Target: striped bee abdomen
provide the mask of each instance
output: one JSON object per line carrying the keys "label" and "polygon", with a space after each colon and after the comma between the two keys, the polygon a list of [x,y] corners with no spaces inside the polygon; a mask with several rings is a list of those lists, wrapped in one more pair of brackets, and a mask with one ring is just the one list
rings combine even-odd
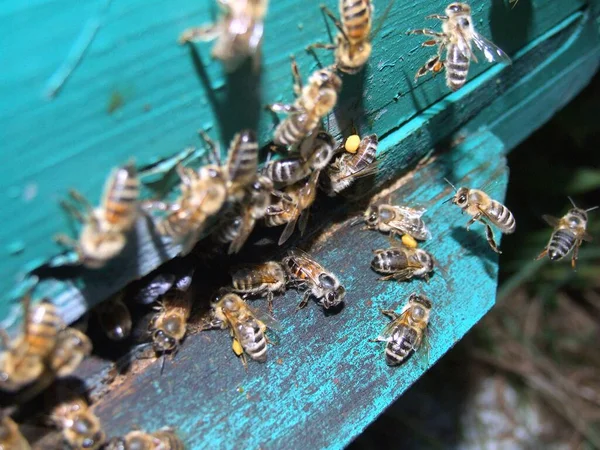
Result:
{"label": "striped bee abdomen", "polygon": [[564,258],[574,247],[576,240],[574,233],[570,230],[566,229],[559,229],[552,234],[548,247],[548,255],[551,260],[555,261]]}
{"label": "striped bee abdomen", "polygon": [[516,227],[516,223],[513,214],[505,206],[494,200],[492,200],[491,204],[487,212],[487,213],[497,227],[498,226],[504,233],[509,234],[514,232]]}
{"label": "striped bee abdomen", "polygon": [[371,25],[371,9],[369,0],[341,0],[340,8],[342,13],[342,23],[347,36],[352,41],[360,41],[364,40],[370,31]]}
{"label": "striped bee abdomen", "polygon": [[137,212],[137,201],[139,197],[140,190],[139,181],[134,164],[131,164],[117,169],[109,181],[107,187],[103,206],[105,211],[105,220],[118,231],[124,230],[128,229],[135,219]]}
{"label": "striped bee abdomen", "polygon": [[273,181],[277,183],[285,183],[292,184],[306,177],[310,174],[310,168],[303,162],[301,158],[289,158],[285,159],[273,161],[268,163],[264,170],[264,174]]}
{"label": "striped bee abdomen", "polygon": [[391,366],[402,364],[409,356],[415,348],[419,334],[414,328],[410,328],[402,325],[393,335],[391,341],[386,346],[385,354],[386,356],[386,363]]}
{"label": "striped bee abdomen", "polygon": [[452,44],[448,46],[447,59],[445,63],[446,71],[446,79],[448,87],[454,91],[457,90],[465,84],[469,69],[470,61],[468,55],[464,54],[459,48],[458,45]]}
{"label": "striped bee abdomen", "polygon": [[31,355],[36,355],[41,357],[45,357],[51,353],[56,344],[58,334],[65,326],[61,318],[58,316],[56,307],[50,301],[45,300],[33,307],[30,312],[26,339],[28,346],[27,353]]}
{"label": "striped bee abdomen", "polygon": [[349,165],[352,169],[353,173],[359,172],[365,169],[375,161],[378,144],[378,139],[377,135],[373,134],[362,139],[358,150],[351,158]]}
{"label": "striped bee abdomen", "polygon": [[231,181],[243,181],[253,179],[256,173],[258,166],[258,145],[255,133],[249,129],[235,135],[230,146],[227,166],[229,179]]}
{"label": "striped bee abdomen", "polygon": [[309,116],[304,112],[299,113],[293,113],[277,126],[274,135],[274,141],[277,145],[286,146],[293,145],[299,142],[311,131],[317,126],[319,118],[317,117],[309,121]]}
{"label": "striped bee abdomen", "polygon": [[382,273],[393,273],[397,272],[399,268],[407,267],[408,261],[404,252],[396,249],[389,249],[377,253],[371,262],[371,267],[376,271]]}
{"label": "striped bee abdomen", "polygon": [[240,324],[238,328],[239,335],[241,340],[241,344],[247,354],[254,360],[261,362],[266,361],[266,356],[267,344],[265,336],[260,326],[256,321],[253,320],[245,324]]}

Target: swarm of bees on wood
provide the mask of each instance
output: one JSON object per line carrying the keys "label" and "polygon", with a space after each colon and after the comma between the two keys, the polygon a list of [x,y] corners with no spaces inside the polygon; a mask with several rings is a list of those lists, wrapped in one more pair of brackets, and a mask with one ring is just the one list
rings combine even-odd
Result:
{"label": "swarm of bees on wood", "polygon": [[[99,271],[122,253],[138,218],[151,217],[158,233],[181,245],[182,255],[192,253],[199,240],[207,235],[228,254],[240,253],[256,226],[283,227],[277,244],[283,245],[296,230],[305,234],[311,208],[321,190],[327,196],[341,195],[359,179],[377,173],[378,136],[352,134],[342,143],[326,130],[323,122],[336,106],[344,78],[364,70],[372,51],[374,9],[371,0],[339,0],[339,18],[324,5],[321,10],[337,29],[334,43],[312,43],[306,50],[333,50],[333,64],[313,71],[304,82],[294,56],[291,60],[294,102],[267,104],[269,111],[286,116],[275,128],[270,148],[284,154],[261,165],[259,141],[254,130],[241,130],[230,142],[224,162],[219,147],[204,129],[199,132],[211,161],[197,170],[180,163],[174,169],[180,181],[176,198],[141,200],[140,175],[133,161],[115,169],[107,179],[100,203],[96,208],[75,189],[62,205],[82,226],[78,239],[58,234],[56,241],[74,250],[78,264]],[[230,285],[219,288],[201,322],[200,331],[218,329],[230,332],[232,350],[247,370],[249,361],[266,362],[271,342],[268,334],[282,327],[273,316],[275,298],[292,289],[302,294],[296,310],[307,307],[311,299],[325,311],[337,311],[348,299],[344,280],[303,250],[291,248],[278,259],[232,267]],[[13,339],[2,329],[3,351],[0,355],[0,390],[10,394],[31,388],[38,393],[55,380],[69,376],[92,351],[91,341],[83,332],[64,323],[52,301],[44,299],[33,305],[28,292],[22,300],[24,315],[22,332]],[[391,247],[374,250],[370,266],[384,280],[400,282],[421,279],[427,282],[438,265],[432,253],[418,246],[433,238],[424,218],[425,209],[395,204],[389,198],[371,203],[353,222],[388,236]],[[417,72],[415,79],[445,70],[447,88],[456,91],[466,83],[471,62],[477,62],[476,49],[490,62],[511,63],[508,55],[474,29],[470,6],[465,3],[451,3],[443,15],[435,14],[426,18],[442,21],[441,31],[425,28],[407,32],[429,38],[421,46],[438,50]],[[268,0],[219,0],[223,15],[214,23],[184,30],[178,41],[183,44],[215,40],[211,55],[222,62],[227,73],[236,70],[250,57],[254,70],[259,70]],[[82,397],[59,402],[50,414],[50,423],[60,431],[66,447],[73,449],[184,449],[184,444],[173,429],[167,427],[151,432],[136,430],[109,439],[93,409]],[[156,358],[176,353],[187,335],[194,301],[190,288],[193,271],[179,276],[157,275],[136,294],[137,303],[153,305],[155,310],[147,326],[148,345]],[[391,321],[373,342],[385,342],[384,361],[391,366],[403,365],[426,342],[430,318],[435,310],[435,301],[420,293],[412,293],[402,311],[381,310]],[[509,209],[480,189],[455,186],[447,180],[455,194],[448,201],[470,216],[466,229],[480,222],[492,252],[501,253],[492,226],[507,235],[516,231],[516,221]],[[538,257],[558,261],[570,255],[574,269],[581,242],[592,240],[586,229],[590,210],[577,207],[569,197],[573,207],[562,217],[542,216],[553,229],[550,240]],[[102,330],[111,341],[126,341],[132,331],[132,318],[124,292],[118,293],[92,310]],[[0,420],[0,449],[30,449],[17,424],[5,413]],[[248,299],[266,298],[268,314],[249,305]]]}

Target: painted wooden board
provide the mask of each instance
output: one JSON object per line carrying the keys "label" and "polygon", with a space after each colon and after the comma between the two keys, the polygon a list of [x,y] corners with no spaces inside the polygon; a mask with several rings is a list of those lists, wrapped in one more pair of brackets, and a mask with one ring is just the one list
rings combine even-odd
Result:
{"label": "painted wooden board", "polygon": [[[36,2],[4,4],[0,16],[2,54],[6,69],[0,76],[0,129],[4,155],[11,155],[0,168],[0,177],[5,194],[5,206],[0,212],[0,241],[5,257],[0,259],[2,298],[0,314],[4,326],[13,323],[19,308],[8,303],[24,287],[18,284],[32,270],[44,265],[61,250],[50,240],[52,235],[68,228],[68,222],[56,203],[72,186],[96,200],[108,170],[133,155],[141,166],[177,157],[186,146],[198,144],[194,134],[199,127],[209,128],[225,142],[241,126],[256,126],[264,143],[274,127],[273,118],[262,110],[263,103],[292,99],[287,55],[296,53],[304,75],[317,67],[313,57],[303,53],[303,47],[317,39],[327,39],[326,27],[318,8],[297,8],[293,2],[274,3],[268,12],[263,70],[259,80],[243,72],[224,78],[220,65],[209,59],[210,45],[179,47],[174,41],[184,27],[204,22],[212,10],[212,1],[108,1],[88,2],[40,0]],[[512,68],[477,65],[472,68],[473,79],[464,90],[448,96],[441,77],[412,84],[413,72],[428,56],[418,38],[403,36],[407,29],[428,25],[423,16],[444,10],[445,2],[395,2],[376,40],[372,61],[362,76],[346,78],[340,106],[330,120],[331,132],[349,128],[353,121],[362,133],[377,132],[383,138],[382,151],[394,147],[378,183],[405,169],[435,145],[531,73],[538,73],[542,82],[551,83],[556,73],[536,71],[550,53],[561,51],[566,56],[555,65],[565,67],[591,53],[590,46],[597,46],[597,32],[587,41],[567,34],[563,43],[554,47],[544,45],[546,34],[577,15],[588,3],[580,1],[521,0],[514,10],[498,2],[477,6],[474,13],[478,28],[510,53],[522,49]],[[41,272],[50,278],[37,292],[51,295],[70,322],[93,304],[177,253],[177,248],[152,244],[140,223],[138,246],[107,270],[93,274],[73,270]],[[48,91],[60,76],[62,65],[76,54],[82,43],[93,37],[75,70],[51,100]],[[494,90],[490,89],[499,73],[508,74]],[[331,61],[331,55],[320,55],[323,62]],[[594,23],[588,13],[581,21]],[[377,11],[384,11],[385,4],[376,4]],[[514,97],[526,95],[515,90]],[[335,1],[325,3],[335,9]]]}
{"label": "painted wooden board", "polygon": [[[434,236],[422,246],[432,252],[440,265],[430,281],[415,280],[409,283],[382,282],[369,267],[373,249],[389,247],[387,236],[350,225],[365,205],[348,203],[334,213],[329,209],[315,211],[316,220],[327,216],[337,224],[321,233],[313,233],[295,244],[309,251],[326,267],[334,271],[347,289],[346,306],[336,314],[325,314],[313,301],[301,312],[294,312],[301,295],[294,291],[275,299],[275,314],[283,328],[275,334],[278,345],[268,348],[269,358],[266,364],[250,362],[247,372],[231,350],[231,340],[227,331],[207,331],[189,335],[174,359],[168,358],[161,377],[161,360],[150,364],[146,361],[134,362],[128,374],[113,385],[94,407],[109,435],[124,434],[133,424],[150,430],[167,425],[175,427],[189,449],[217,448],[222,449],[249,448],[275,449],[342,448],[415,381],[431,365],[458,341],[494,304],[497,278],[497,256],[488,246],[481,226],[475,225],[469,233],[463,228],[468,219],[456,206],[443,202],[454,193],[442,178],[447,177],[469,186],[484,187],[496,199],[503,201],[508,179],[503,143],[490,133],[480,132],[429,160],[422,168],[407,174],[397,182],[391,198],[404,204],[428,208],[424,216]],[[382,344],[368,341],[378,335],[389,321],[379,312],[380,308],[401,308],[411,292],[420,292],[431,298],[434,303],[429,340],[429,353],[424,349],[400,368],[390,368],[385,365]],[[265,258],[277,257],[281,250],[267,246],[259,257],[256,250],[243,257]],[[211,275],[198,274],[200,286],[210,286]],[[50,436],[37,448],[52,448]],[[265,310],[265,302],[257,299],[252,305]]]}

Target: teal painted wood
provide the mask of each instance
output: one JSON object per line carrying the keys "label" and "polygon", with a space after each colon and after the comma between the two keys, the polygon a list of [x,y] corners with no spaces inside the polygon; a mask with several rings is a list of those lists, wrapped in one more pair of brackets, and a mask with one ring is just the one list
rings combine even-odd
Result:
{"label": "teal painted wood", "polygon": [[[379,275],[368,269],[373,249],[388,247],[387,236],[351,225],[353,215],[361,211],[345,209],[332,217],[338,224],[335,229],[312,234],[300,243],[313,242],[311,251],[319,261],[336,272],[347,288],[346,307],[338,314],[326,315],[313,301],[301,312],[294,312],[301,295],[293,291],[275,300],[275,313],[283,328],[277,334],[278,345],[270,347],[267,364],[250,363],[246,372],[231,350],[231,340],[227,331],[216,330],[189,335],[175,358],[167,360],[164,374],[160,375],[160,360],[150,364],[138,361],[121,385],[111,388],[94,406],[109,436],[123,433],[134,424],[149,429],[168,425],[175,426],[189,449],[220,449],[253,448],[273,449],[342,448],[402,393],[463,336],[494,303],[496,289],[497,257],[488,246],[481,225],[468,232],[463,228],[468,219],[458,208],[443,201],[453,194],[442,178],[448,175],[462,184],[486,188],[494,198],[503,201],[508,179],[503,143],[490,133],[480,132],[417,171],[407,174],[392,198],[427,208],[425,217],[434,237],[423,246],[434,254],[440,266],[429,283],[421,280],[403,283],[377,281]],[[410,292],[422,292],[434,302],[429,340],[430,352],[423,350],[400,368],[390,368],[385,364],[382,344],[369,342],[381,332],[389,320],[379,313],[379,308],[402,308]],[[135,370],[136,364],[144,364],[144,370]],[[264,309],[264,300],[253,304]]]}
{"label": "teal painted wood", "polygon": [[[259,81],[242,73],[225,79],[219,64],[209,59],[210,45],[198,45],[192,48],[176,46],[175,40],[182,28],[204,22],[212,9],[212,1],[180,1],[82,2],[41,0],[36,2],[5,4],[0,12],[0,30],[4,66],[0,86],[0,117],[3,154],[11,156],[0,168],[5,204],[0,213],[3,228],[0,232],[2,291],[6,293],[0,305],[3,326],[13,322],[19,308],[7,308],[16,292],[10,290],[31,270],[46,262],[60,250],[49,238],[69,225],[56,203],[70,187],[76,187],[96,201],[108,170],[133,155],[141,166],[178,155],[187,146],[196,144],[196,129],[209,126],[225,141],[241,126],[257,126],[264,143],[274,126],[271,116],[260,109],[263,103],[292,99],[287,54],[296,53],[304,75],[316,67],[313,57],[302,52],[307,43],[326,37],[325,25],[317,8],[297,8],[293,1],[272,4],[267,19],[263,71]],[[396,147],[394,158],[388,158],[379,182],[396,175],[517,83],[516,69],[479,64],[472,68],[473,81],[458,93],[448,96],[441,77],[423,80],[415,87],[411,81],[415,70],[428,56],[417,38],[404,36],[405,30],[426,25],[424,15],[444,10],[445,1],[421,2],[395,2],[375,44],[372,60],[363,76],[346,79],[340,106],[329,122],[333,132],[348,128],[353,120],[363,133],[374,131],[388,138],[383,148]],[[474,13],[478,28],[508,51],[531,48],[537,38],[589,4],[583,1],[561,2],[540,0],[520,2],[513,11],[498,1],[476,7]],[[73,284],[48,280],[37,293],[51,293],[69,322],[132,278],[142,275],[178,251],[167,246],[163,255],[149,242],[142,223],[138,242],[142,247],[132,268],[128,253],[109,270],[77,277]],[[49,80],[77,44],[94,33],[94,38],[75,71],[52,101],[46,98]],[[536,42],[541,49],[536,59],[525,53],[519,76],[535,71],[544,54],[553,51]],[[514,74],[493,90],[489,88],[498,73]],[[564,66],[584,54],[574,45]],[[554,74],[546,72],[545,83],[552,82]],[[322,62],[330,61],[331,55],[321,55]],[[377,11],[384,11],[386,5],[377,3]],[[336,8],[335,1],[327,1],[328,6]],[[591,41],[597,46],[597,32]]]}

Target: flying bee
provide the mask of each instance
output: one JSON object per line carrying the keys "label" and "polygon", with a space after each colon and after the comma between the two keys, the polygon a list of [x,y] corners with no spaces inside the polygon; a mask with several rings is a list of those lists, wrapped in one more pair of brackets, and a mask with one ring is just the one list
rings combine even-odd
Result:
{"label": "flying bee", "polygon": [[31,450],[29,443],[21,433],[17,424],[8,416],[4,416],[0,421],[0,450]]}
{"label": "flying bee", "polygon": [[330,309],[338,306],[343,302],[346,292],[345,288],[334,274],[328,271],[311,257],[300,249],[292,249],[282,261],[282,265],[287,273],[288,283],[299,289],[306,289],[303,298],[297,309],[303,309],[307,304],[312,295],[324,309]]}
{"label": "flying bee", "polygon": [[336,37],[335,44],[316,43],[309,46],[307,50],[314,48],[322,48],[335,51],[335,67],[341,71],[350,74],[356,74],[364,67],[370,56],[372,49],[369,35],[372,27],[373,6],[370,0],[339,0],[339,7],[341,18],[341,23],[325,5],[320,6],[322,10],[333,22],[339,32]]}
{"label": "flying bee", "polygon": [[176,169],[181,181],[181,195],[172,204],[161,201],[148,201],[144,203],[144,208],[150,210],[157,210],[167,212],[167,215],[158,222],[157,229],[161,234],[170,236],[183,243],[183,254],[189,253],[199,238],[205,227],[207,219],[219,212],[227,199],[227,183],[226,176],[219,165],[213,164],[201,167],[197,172],[178,163]]}
{"label": "flying bee", "polygon": [[277,103],[267,106],[270,111],[288,114],[287,118],[278,125],[274,133],[274,141],[277,146],[290,146],[296,144],[316,130],[322,118],[329,114],[337,102],[338,94],[341,89],[341,79],[329,68],[319,69],[310,76],[307,85],[303,86],[295,59],[292,57],[291,61],[292,73],[294,80],[294,91],[297,96],[296,102],[292,105]]}
{"label": "flying bee", "polygon": [[23,298],[24,317],[23,322],[24,329],[22,334],[12,342],[3,330],[0,336],[6,349],[1,355],[0,364],[0,388],[5,391],[14,392],[35,381],[40,377],[46,368],[46,361],[55,349],[59,335],[66,326],[58,315],[56,307],[48,300],[43,300],[35,306],[30,306],[31,300],[30,291]]}
{"label": "flying bee", "polygon": [[425,296],[414,293],[410,295],[408,304],[404,307],[399,315],[392,310],[382,310],[381,312],[392,319],[380,335],[372,341],[381,342],[386,342],[385,353],[386,363],[390,366],[395,366],[403,364],[412,354],[418,350],[422,343],[426,333],[429,321],[432,306],[432,302]]}
{"label": "flying bee", "polygon": [[421,218],[425,211],[424,209],[415,209],[407,207],[382,203],[377,205],[372,205],[364,212],[364,218],[367,228],[380,231],[384,233],[403,235],[408,235],[418,240],[426,240],[431,238],[431,233],[424,222]]}
{"label": "flying bee", "polygon": [[[501,49],[480,34],[474,29],[470,6],[464,3],[452,3],[445,9],[446,15],[433,14],[425,18],[430,19],[438,19],[442,21],[442,32],[426,29],[411,30],[407,34],[424,35],[432,38],[423,43],[422,47],[432,47],[437,46],[438,50],[436,55],[428,60],[416,73],[415,80],[429,72],[436,74],[446,68],[446,84],[452,91],[456,91],[465,84],[469,69],[470,61],[478,62],[472,48],[473,43],[481,51],[490,63],[495,61],[510,64],[511,60]],[[442,60],[442,55],[446,51],[446,60]]]}
{"label": "flying bee", "polygon": [[375,173],[377,169],[376,160],[376,153],[378,145],[378,136],[374,134],[365,137],[361,140],[357,150],[353,153],[346,151],[335,158],[331,164],[327,167],[324,187],[328,195],[332,196],[337,194],[346,189],[351,185],[359,178],[369,176]]}
{"label": "flying bee", "polygon": [[585,210],[578,208],[569,196],[569,199],[573,206],[562,218],[558,218],[548,215],[544,215],[543,218],[548,224],[554,228],[549,242],[545,248],[536,259],[540,259],[547,255],[551,261],[561,260],[573,251],[571,263],[574,270],[575,269],[578,255],[578,250],[584,240],[589,242],[593,239],[586,231],[588,221],[588,217],[587,213],[598,208],[598,206]]}
{"label": "flying bee", "polygon": [[129,163],[125,166],[113,170],[106,183],[102,200],[99,208],[94,208],[83,195],[74,190],[69,191],[73,202],[62,202],[62,206],[78,221],[83,225],[78,242],[63,234],[59,234],[54,238],[57,242],[76,251],[80,262],[87,267],[95,269],[103,267],[107,261],[119,254],[126,245],[126,234],[132,227],[137,217],[138,211],[138,201],[140,189],[137,171],[133,163]]}
{"label": "flying bee", "polygon": [[72,450],[84,450],[89,449],[94,450],[98,449],[103,445],[106,438],[105,434],[102,429],[100,421],[96,415],[90,410],[86,402],[81,398],[77,398],[60,404],[53,409],[51,416],[51,420],[55,426],[62,430],[64,440]]}
{"label": "flying bee", "polygon": [[312,171],[325,169],[334,155],[336,148],[336,144],[334,139],[328,132],[320,131],[316,136],[312,135],[303,142],[300,149],[300,155],[282,159],[271,161],[265,166],[263,173],[273,181],[273,182],[286,185],[291,185],[309,176]]}
{"label": "flying bee", "polygon": [[94,309],[101,327],[109,339],[115,341],[119,341],[127,338],[131,332],[132,324],[131,314],[127,306],[123,301],[123,293],[122,291],[105,301],[101,303]]}
{"label": "flying bee", "polygon": [[267,328],[275,329],[279,328],[278,323],[269,316],[261,314],[249,306],[241,297],[234,293],[228,292],[218,298],[211,306],[212,321],[205,325],[204,329],[219,328],[223,329],[229,328],[233,339],[232,348],[235,354],[240,357],[245,368],[247,368],[246,354],[252,359],[259,362],[265,362],[267,357],[267,348],[268,340],[265,334]]}
{"label": "flying bee", "polygon": [[153,348],[156,353],[164,353],[176,351],[187,333],[187,324],[191,311],[191,297],[189,293],[175,290],[169,290],[162,298],[159,304],[156,308],[159,312],[151,319],[148,329],[151,335],[153,344]]}
{"label": "flying bee", "polygon": [[209,41],[217,39],[212,51],[212,56],[222,62],[227,72],[233,72],[250,56],[253,60],[253,66],[255,71],[259,70],[264,23],[264,18],[267,12],[268,0],[218,0],[219,5],[224,9],[222,18],[216,23],[187,29],[179,36],[179,43],[182,44],[193,41]]}
{"label": "flying bee", "polygon": [[124,437],[114,438],[106,445],[106,450],[184,450],[184,445],[180,438],[175,433],[173,429],[166,427],[152,433],[148,433],[144,431],[136,430],[127,433]]}
{"label": "flying bee", "polygon": [[505,206],[489,197],[486,193],[480,190],[461,187],[458,189],[447,180],[455,191],[455,195],[451,199],[452,203],[458,206],[473,217],[467,223],[466,228],[468,231],[472,224],[479,220],[486,228],[486,238],[492,249],[497,253],[501,253],[494,238],[494,233],[488,221],[497,226],[504,234],[510,234],[514,232],[516,228],[516,224],[514,216]]}
{"label": "flying bee", "polygon": [[231,274],[232,278],[232,291],[236,293],[250,295],[254,296],[259,295],[266,295],[267,298],[269,311],[272,312],[272,305],[274,294],[285,292],[287,278],[286,273],[281,264],[277,262],[270,261],[260,264],[240,267]]}
{"label": "flying bee", "polygon": [[314,171],[308,180],[286,187],[278,201],[268,206],[264,224],[268,227],[272,227],[286,224],[278,242],[279,246],[286,242],[294,231],[297,221],[299,230],[303,234],[308,222],[309,213],[309,209],[316,197],[318,180],[320,171]]}
{"label": "flying bee", "polygon": [[424,278],[428,281],[429,277],[429,273],[433,271],[435,263],[432,255],[423,249],[397,246],[387,249],[374,250],[374,256],[371,262],[371,267],[374,271],[386,275],[379,280],[385,280],[394,279],[398,281],[410,280],[414,277],[419,277]]}

